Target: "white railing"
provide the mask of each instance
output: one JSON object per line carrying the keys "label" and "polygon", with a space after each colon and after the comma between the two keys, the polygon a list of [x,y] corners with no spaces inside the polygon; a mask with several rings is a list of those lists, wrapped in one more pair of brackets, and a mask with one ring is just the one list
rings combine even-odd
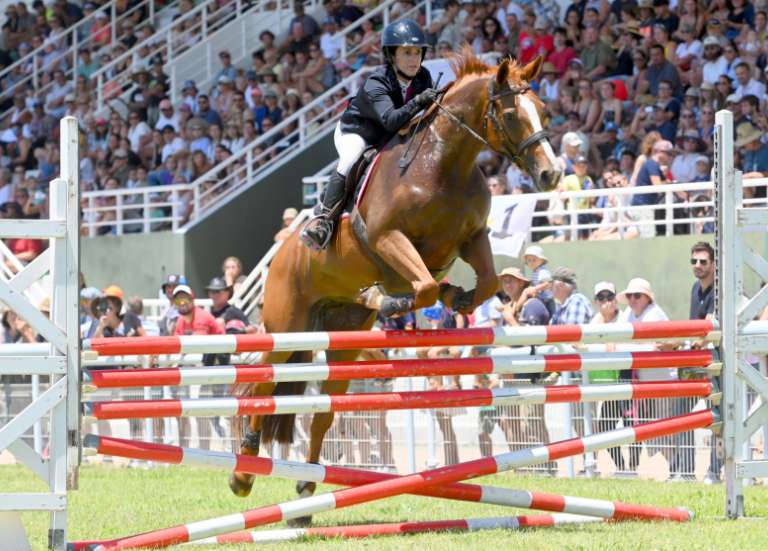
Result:
{"label": "white railing", "polygon": [[337,94],[360,82],[371,69],[364,67],[320,95],[312,102],[281,122],[240,151],[201,176],[191,184],[193,191],[193,217],[198,220],[230,198],[231,193],[257,181],[268,172],[272,171],[283,162],[294,157],[307,147],[323,137],[330,129],[334,128],[346,105],[349,96]]}
{"label": "white railing", "polygon": [[[96,112],[101,111],[108,101],[129,94],[136,86],[131,79],[136,70],[145,66],[149,59],[157,55],[163,56],[166,65],[172,64],[175,58],[198,42],[208,39],[210,35],[245,13],[254,10],[264,10],[269,3],[265,0],[260,0],[252,4],[247,4],[239,0],[207,0],[156,32],[151,36],[139,42],[130,50],[117,57],[94,73],[91,78],[96,91]],[[143,54],[138,54],[141,49]]]}
{"label": "white railing", "polygon": [[[164,206],[167,214],[155,219],[146,214],[146,208],[154,206],[146,195],[159,192],[159,188],[86,192],[82,195],[88,202],[84,215],[84,225],[91,236],[99,235],[99,228],[110,227],[105,233],[145,232],[170,229],[185,229],[231,198],[231,193],[239,193],[298,154],[306,147],[315,143],[336,124],[346,98],[333,97],[339,90],[354,88],[371,68],[363,67],[264,134],[190,184],[174,186],[177,196],[167,200]],[[412,15],[413,11],[424,7],[429,18],[431,11],[428,2],[421,2],[417,7],[400,14],[395,20]],[[391,2],[382,5],[378,14],[384,13],[388,16]],[[135,203],[126,203],[127,198],[132,196]],[[349,28],[354,28],[361,23],[355,22]],[[189,196],[191,189],[191,207]]]}
{"label": "white railing", "polygon": [[83,224],[89,236],[105,234],[144,233],[163,230],[177,230],[199,219],[213,209],[223,205],[230,193],[243,191],[249,185],[297,155],[307,146],[314,144],[335,126],[347,97],[336,97],[338,92],[356,84],[371,69],[363,68],[338,84],[249,144],[243,149],[190,183],[172,185],[83,192]]}
{"label": "white railing", "polygon": [[[370,47],[372,40],[377,40],[376,45],[378,47],[379,38],[378,34],[371,40],[364,40],[357,44],[350,45],[348,42],[354,32],[360,31],[366,21],[373,21],[381,17],[384,28],[391,22],[391,15],[394,8],[399,8],[400,0],[387,0],[365,14],[347,27],[337,32],[333,37],[334,40],[341,39],[341,50],[340,59],[346,59],[350,56],[355,54],[366,48]],[[422,0],[406,11],[398,13],[394,20],[396,21],[402,18],[414,18],[423,8],[426,18],[426,28],[431,24],[432,11],[431,0]],[[378,60],[384,62],[380,56]]]}
{"label": "white railing", "polygon": [[[713,182],[704,182],[635,187],[611,188],[569,192],[546,192],[526,195],[542,206],[560,202],[565,206],[560,209],[540,209],[533,213],[533,223],[529,231],[528,241],[542,240],[542,233],[550,234],[558,240],[577,240],[600,228],[615,231],[622,239],[631,227],[631,237],[651,237],[655,235],[673,235],[676,227],[690,234],[713,233],[715,220],[713,196]],[[304,205],[310,205],[315,203],[328,179],[332,164],[315,175],[303,178],[304,190]],[[631,205],[632,196],[658,193],[664,197],[660,202],[652,205]],[[768,188],[768,178],[744,180],[744,189]],[[756,207],[768,206],[768,198],[749,198],[744,200],[744,205]],[[594,204],[601,198],[609,201],[608,206],[598,207]],[[586,221],[590,215],[598,219]],[[616,203],[611,206],[609,202],[617,199]],[[544,220],[544,224],[538,224],[537,220]]]}
{"label": "white railing", "polygon": [[101,235],[121,235],[127,233],[146,233],[165,230],[176,230],[190,217],[193,189],[189,183],[169,185],[98,191],[83,192],[82,224],[90,237]]}
{"label": "white railing", "polygon": [[[0,72],[0,80],[15,76],[14,81],[2,93],[9,98],[22,93],[26,88],[31,86],[39,97],[44,97],[53,85],[53,81],[41,82],[42,75],[55,67],[62,69],[69,80],[75,85],[80,61],[79,51],[84,48],[89,48],[93,59],[98,60],[102,49],[110,51],[119,40],[118,32],[122,30],[123,24],[134,16],[138,10],[145,10],[148,15],[133,26],[135,33],[148,26],[157,24],[168,10],[175,7],[176,0],[158,6],[155,0],[143,0],[119,16],[116,11],[116,1],[112,0],[109,4],[101,7],[68,28],[59,35],[53,38],[57,44],[57,53],[44,62],[46,43],[40,46]],[[110,24],[105,27],[110,37],[109,44],[100,45],[101,39],[99,33],[91,33],[90,29],[97,21],[98,13],[106,13]],[[0,115],[0,119],[5,118],[11,110],[7,110]]]}

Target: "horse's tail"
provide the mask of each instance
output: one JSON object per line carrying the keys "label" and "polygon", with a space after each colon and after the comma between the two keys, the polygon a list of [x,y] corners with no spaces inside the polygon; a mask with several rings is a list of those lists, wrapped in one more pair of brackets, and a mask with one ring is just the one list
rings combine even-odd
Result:
{"label": "horse's tail", "polygon": [[[268,444],[275,440],[280,443],[292,443],[294,434],[295,414],[285,414],[283,415],[271,415],[263,416],[261,427],[261,443]],[[306,387],[306,382],[282,382],[277,384],[272,395],[302,395]],[[235,442],[240,442],[244,440],[249,429],[248,417],[243,418],[237,418],[233,424]],[[253,396],[256,383],[243,383],[232,386],[232,395],[236,397],[249,397]],[[299,351],[292,354],[285,363],[312,362],[312,353],[308,351]]]}
{"label": "horse's tail", "polygon": [[[261,443],[268,444],[275,440],[279,443],[292,443],[294,438],[295,414],[285,414],[281,415],[270,415],[263,417],[262,426]],[[293,382],[282,382],[277,384],[273,395],[303,395],[307,382],[295,381]]]}

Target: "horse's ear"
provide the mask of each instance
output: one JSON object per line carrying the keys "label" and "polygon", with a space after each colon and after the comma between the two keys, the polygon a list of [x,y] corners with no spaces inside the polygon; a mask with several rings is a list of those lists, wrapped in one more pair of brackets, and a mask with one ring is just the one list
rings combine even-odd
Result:
{"label": "horse's ear", "polygon": [[526,81],[530,82],[534,80],[538,74],[543,62],[544,58],[540,55],[523,67],[521,71],[521,78]]}
{"label": "horse's ear", "polygon": [[509,58],[505,58],[498,67],[496,77],[496,81],[499,86],[503,85],[507,80],[509,76],[510,71],[509,66]]}

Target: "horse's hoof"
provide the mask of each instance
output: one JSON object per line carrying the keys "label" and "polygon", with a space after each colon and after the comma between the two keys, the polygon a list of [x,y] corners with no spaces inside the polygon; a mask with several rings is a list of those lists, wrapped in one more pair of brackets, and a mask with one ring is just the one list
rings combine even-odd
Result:
{"label": "horse's hoof", "polygon": [[229,479],[229,486],[231,490],[236,496],[241,497],[246,497],[250,494],[253,484],[252,480],[244,480],[237,476],[236,473],[231,473]]}
{"label": "horse's hoof", "polygon": [[291,528],[305,528],[311,526],[312,520],[312,515],[308,516],[304,516],[291,519],[287,520],[287,525]]}

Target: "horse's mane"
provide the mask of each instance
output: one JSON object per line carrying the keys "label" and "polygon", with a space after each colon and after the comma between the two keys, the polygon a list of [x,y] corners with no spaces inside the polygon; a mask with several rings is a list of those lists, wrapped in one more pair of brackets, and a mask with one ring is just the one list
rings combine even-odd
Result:
{"label": "horse's mane", "polygon": [[[456,76],[456,82],[460,81],[463,77],[473,75],[486,76],[496,71],[496,67],[490,66],[477,56],[469,45],[465,44],[459,52],[451,54],[451,65]],[[520,80],[520,67],[515,59],[509,59],[509,68],[510,78],[514,81]]]}
{"label": "horse's mane", "polygon": [[[456,86],[460,87],[469,80],[464,77],[475,76],[490,76],[496,72],[496,67],[487,64],[473,52],[471,46],[465,44],[460,51],[451,54],[450,64],[456,76],[454,81],[442,87],[444,93]],[[520,74],[520,67],[515,59],[509,59],[509,78],[514,82],[520,83],[522,80]],[[427,127],[439,108],[435,105],[431,105],[424,114],[423,119],[425,124],[423,128]],[[410,121],[410,122],[405,128],[408,133],[413,131],[420,118],[416,117]]]}

